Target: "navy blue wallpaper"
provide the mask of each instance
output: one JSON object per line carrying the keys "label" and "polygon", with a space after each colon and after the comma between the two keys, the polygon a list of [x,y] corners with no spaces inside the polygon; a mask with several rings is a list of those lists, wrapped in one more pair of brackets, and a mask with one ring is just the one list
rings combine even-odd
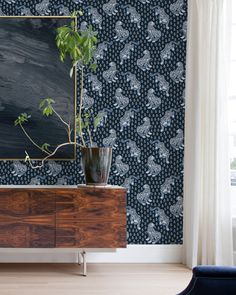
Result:
{"label": "navy blue wallpaper", "polygon": [[[98,63],[98,70],[96,74],[86,73],[84,109],[92,109],[95,113],[100,112],[103,117],[101,124],[94,132],[94,138],[97,145],[114,146],[114,152],[110,183],[122,185],[128,188],[127,218],[128,222],[128,243],[133,244],[182,244],[183,178],[183,160],[184,148],[183,141],[186,38],[187,0],[93,0],[89,1],[81,0],[60,0],[56,1],[42,0],[0,0],[0,15],[67,15],[80,8],[85,12],[81,21],[85,28],[91,21],[98,32],[100,42],[95,56]],[[56,184],[69,185],[83,182],[83,176],[80,165],[80,155],[78,150],[77,161],[59,162],[49,162],[41,170],[31,170],[24,162],[14,161],[0,161],[0,184],[21,184],[52,185]]]}

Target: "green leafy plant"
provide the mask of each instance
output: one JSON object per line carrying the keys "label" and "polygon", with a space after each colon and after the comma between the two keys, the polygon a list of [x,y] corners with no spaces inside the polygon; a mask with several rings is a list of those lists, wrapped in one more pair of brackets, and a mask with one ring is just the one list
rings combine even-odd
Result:
{"label": "green leafy plant", "polygon": [[67,25],[57,28],[56,42],[59,52],[59,57],[62,63],[68,58],[71,60],[71,68],[69,73],[71,78],[79,71],[80,75],[80,97],[79,110],[76,116],[76,133],[81,142],[73,141],[72,137],[73,128],[70,123],[65,121],[59,113],[57,112],[55,107],[56,103],[54,99],[48,97],[44,99],[42,99],[39,105],[39,109],[42,111],[42,115],[46,117],[55,116],[59,119],[66,129],[68,141],[57,145],[53,150],[49,143],[38,144],[29,134],[26,130],[24,125],[30,120],[31,115],[24,113],[20,114],[15,121],[15,126],[19,126],[33,145],[42,151],[46,155],[42,160],[40,165],[35,165],[31,160],[30,155],[26,152],[25,161],[30,163],[32,168],[41,168],[44,164],[44,162],[54,156],[58,150],[65,146],[70,145],[85,146],[84,134],[87,133],[91,147],[93,145],[91,129],[92,124],[95,128],[99,125],[101,120],[100,116],[95,116],[93,119],[91,112],[86,112],[82,115],[84,91],[84,73],[85,69],[96,71],[97,66],[93,59],[98,40],[97,35],[90,24],[87,29],[80,30],[77,25],[77,14],[82,15],[81,11],[72,13],[72,20],[69,25]]}
{"label": "green leafy plant", "polygon": [[[54,110],[53,105],[55,102],[54,100],[50,98],[45,98],[47,99],[42,100],[39,105],[39,109],[42,110],[43,110],[43,115],[47,116],[47,117],[53,114]],[[46,103],[46,107],[45,105]]]}

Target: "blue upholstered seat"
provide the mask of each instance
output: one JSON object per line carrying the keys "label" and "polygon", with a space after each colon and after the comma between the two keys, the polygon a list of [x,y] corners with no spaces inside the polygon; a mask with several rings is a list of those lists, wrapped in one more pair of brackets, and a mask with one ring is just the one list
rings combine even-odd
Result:
{"label": "blue upholstered seat", "polygon": [[191,280],[189,284],[186,289],[177,295],[232,295],[236,295],[236,267],[232,267],[210,266],[198,266],[193,269],[193,275]]}

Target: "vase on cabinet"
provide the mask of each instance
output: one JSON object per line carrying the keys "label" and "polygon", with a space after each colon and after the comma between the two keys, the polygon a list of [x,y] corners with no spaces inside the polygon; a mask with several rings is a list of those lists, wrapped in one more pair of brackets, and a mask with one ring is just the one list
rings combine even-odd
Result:
{"label": "vase on cabinet", "polygon": [[81,150],[81,164],[85,177],[85,181],[86,185],[90,185],[103,186],[107,185],[108,180],[109,176],[112,159],[112,148],[110,147],[82,147]]}

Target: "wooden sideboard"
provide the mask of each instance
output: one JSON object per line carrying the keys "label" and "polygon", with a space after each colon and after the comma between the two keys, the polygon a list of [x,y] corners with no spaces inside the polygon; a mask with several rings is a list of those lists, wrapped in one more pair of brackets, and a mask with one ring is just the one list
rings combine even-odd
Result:
{"label": "wooden sideboard", "polygon": [[111,186],[103,187],[81,186],[76,188],[0,188],[0,247],[15,248],[122,248],[126,247],[126,191],[124,188]]}

